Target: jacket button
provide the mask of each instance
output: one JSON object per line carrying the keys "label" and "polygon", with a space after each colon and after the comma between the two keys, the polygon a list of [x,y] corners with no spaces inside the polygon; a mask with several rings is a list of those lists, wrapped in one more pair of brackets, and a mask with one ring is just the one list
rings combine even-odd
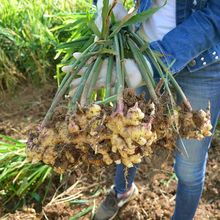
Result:
{"label": "jacket button", "polygon": [[215,56],[216,55],[216,51],[215,50],[212,54]]}
{"label": "jacket button", "polygon": [[218,58],[219,60],[219,56],[215,56],[216,61]]}
{"label": "jacket button", "polygon": [[204,57],[201,57],[201,61],[204,61]]}
{"label": "jacket button", "polygon": [[193,67],[194,66],[196,65],[196,60],[194,58],[189,64],[189,66]]}
{"label": "jacket button", "polygon": [[205,62],[203,62],[203,66],[204,66],[208,63]]}

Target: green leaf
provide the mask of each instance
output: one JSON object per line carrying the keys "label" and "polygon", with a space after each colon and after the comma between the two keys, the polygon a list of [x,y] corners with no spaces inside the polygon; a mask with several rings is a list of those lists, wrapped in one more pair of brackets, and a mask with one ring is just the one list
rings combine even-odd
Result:
{"label": "green leaf", "polygon": [[85,204],[91,202],[89,200],[83,199],[76,199],[71,201],[68,203],[76,205],[77,204]]}
{"label": "green leaf", "polygon": [[104,98],[108,98],[111,94],[111,84],[112,74],[114,62],[113,56],[110,56],[108,59],[108,64],[106,78],[106,97]]}
{"label": "green leaf", "polygon": [[108,26],[107,21],[107,19],[109,11],[109,0],[105,0],[104,2],[103,0],[102,16],[102,35],[103,39],[105,35],[106,37],[107,31],[107,24]]}
{"label": "green leaf", "polygon": [[131,25],[142,22],[146,21],[150,17],[157,11],[162,7],[153,7],[155,8],[151,8],[147,10],[133,16],[125,23],[124,23],[123,27]]}
{"label": "green leaf", "polygon": [[165,0],[164,4],[163,5],[158,7],[154,7],[142,12],[137,14],[133,16],[125,23],[124,23],[123,27],[131,25],[138,23],[144,22],[145,21],[150,18],[153,14],[161,8],[164,7],[165,4],[166,6],[167,0]]}
{"label": "green leaf", "polygon": [[82,37],[78,39],[76,39],[70,42],[59,44],[56,49],[72,48],[73,47],[81,46],[82,44],[83,43],[89,40],[90,36],[84,36],[86,37]]}
{"label": "green leaf", "polygon": [[89,27],[93,32],[94,34],[100,38],[101,38],[101,34],[97,26],[94,21],[90,21],[88,27],[89,25]]}
{"label": "green leaf", "polygon": [[94,206],[90,206],[88,207],[83,209],[83,210],[72,217],[69,218],[69,220],[77,220],[81,217],[85,215],[91,211],[92,211],[93,207]]}
{"label": "green leaf", "polygon": [[24,146],[26,145],[24,144],[23,144],[19,141],[8,136],[0,134],[0,138],[2,138],[8,141],[10,141],[14,143],[20,144]]}
{"label": "green leaf", "polygon": [[117,52],[115,50],[111,49],[104,48],[102,49],[97,53],[103,54],[116,55],[117,55]]}
{"label": "green leaf", "polygon": [[117,95],[113,95],[113,96],[108,97],[101,101],[94,102],[97,104],[107,104],[108,103],[117,101],[117,97],[119,97]]}
{"label": "green leaf", "polygon": [[38,202],[42,201],[41,200],[41,197],[38,193],[34,192],[31,192],[31,197],[33,198]]}
{"label": "green leaf", "polygon": [[121,21],[116,23],[113,27],[113,29],[112,27],[113,31],[110,36],[111,37],[118,33],[121,29],[123,27],[127,26],[126,24],[129,20],[133,18],[135,13],[137,12],[137,8],[135,9],[130,13],[125,16]]}

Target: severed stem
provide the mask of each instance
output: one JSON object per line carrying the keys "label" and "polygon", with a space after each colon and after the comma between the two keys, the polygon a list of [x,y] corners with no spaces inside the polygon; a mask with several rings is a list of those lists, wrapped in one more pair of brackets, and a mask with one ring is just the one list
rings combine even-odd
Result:
{"label": "severed stem", "polygon": [[[54,112],[56,107],[60,101],[63,97],[63,96],[66,92],[70,84],[76,75],[85,64],[90,58],[90,56],[88,56],[88,52],[96,49],[96,45],[94,43],[88,47],[81,55],[82,59],[78,59],[73,65],[73,68],[76,67],[74,74],[72,73],[67,74],[62,81],[61,84],[56,93],[52,103],[43,120],[41,127],[45,127],[52,116]],[[84,57],[85,56],[87,57]]]}
{"label": "severed stem", "polygon": [[[71,73],[67,73],[63,79],[55,95],[55,97],[56,97],[64,85],[68,79],[73,73],[74,72],[69,72]],[[88,54],[89,51],[94,51],[97,45],[94,44],[96,43],[92,43],[81,55],[81,57],[83,57]],[[80,58],[78,59],[74,62],[72,67],[75,72],[79,72],[77,71],[75,71],[75,67],[77,67],[77,65],[82,61]],[[86,61],[88,60],[87,58]]]}
{"label": "severed stem", "polygon": [[119,40],[117,35],[114,35],[114,46],[117,54],[116,55],[116,76],[117,82],[116,86],[117,102],[117,107],[115,113],[114,111],[114,115],[123,113],[124,104],[123,103],[123,95],[124,85],[124,81],[121,59],[120,55],[122,54],[124,54],[120,51],[124,49],[119,46],[123,46],[119,44]]}
{"label": "severed stem", "polygon": [[146,75],[146,70],[142,62],[141,61],[141,57],[142,55],[140,51],[133,41],[132,40],[128,38],[128,43],[133,54],[133,56],[135,60],[138,65],[140,71],[143,79],[146,84],[147,87],[149,91],[150,97],[152,98],[153,102],[158,103],[158,98],[155,91],[151,81],[148,75],[147,73]]}
{"label": "severed stem", "polygon": [[82,93],[85,86],[86,80],[87,80],[89,76],[91,71],[92,71],[93,65],[94,64],[90,64],[90,65],[86,71],[83,75],[79,85],[77,88],[77,89],[72,98],[70,103],[69,104],[69,111],[73,110],[75,107]]}
{"label": "severed stem", "polygon": [[110,97],[111,93],[111,82],[113,70],[113,65],[114,63],[113,56],[110,56],[108,59],[108,64],[106,78],[106,90],[105,99],[109,97]]}
{"label": "severed stem", "polygon": [[181,97],[183,101],[183,103],[188,110],[191,111],[192,111],[192,107],[189,101],[185,95],[183,91],[175,79],[172,74],[169,70],[159,58],[158,60],[159,64],[160,64],[166,73],[168,77],[169,77],[176,91],[178,92]]}
{"label": "severed stem", "polygon": [[81,97],[87,102],[85,102],[82,100],[81,104],[83,105],[87,103],[87,104],[91,103],[91,101],[92,93],[98,79],[99,74],[100,72],[100,68],[102,64],[102,59],[100,55],[96,60],[94,64],[90,75],[87,80],[87,85],[88,87],[84,89],[85,93],[85,97]]}

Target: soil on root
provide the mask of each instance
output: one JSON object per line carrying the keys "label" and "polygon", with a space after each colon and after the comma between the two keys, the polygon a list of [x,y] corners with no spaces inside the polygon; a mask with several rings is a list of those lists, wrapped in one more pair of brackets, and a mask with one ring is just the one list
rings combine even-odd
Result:
{"label": "soil on root", "polygon": [[[176,180],[173,174],[173,155],[167,154],[167,151],[160,151],[156,149],[153,159],[145,159],[138,170],[136,178],[136,183],[139,189],[139,196],[128,204],[120,211],[116,220],[123,220],[127,219],[138,220],[170,219],[174,208],[176,188]],[[63,185],[57,193],[60,194],[67,191],[68,188],[76,184],[65,196],[75,196],[74,201],[80,200],[86,202],[79,204],[57,203],[57,200],[51,203],[52,198],[59,184],[59,178],[54,178],[54,186],[46,199],[42,209],[30,210],[28,212],[26,207],[22,210],[9,214],[1,219],[17,220],[22,219],[43,219],[66,220],[75,215],[84,209],[95,205],[97,207],[101,200],[103,199],[107,189],[113,184],[115,167],[110,165],[107,169],[91,166],[79,165],[71,174],[64,176]],[[37,125],[44,115],[50,104],[52,96],[49,98],[43,95],[37,104],[43,108],[33,108],[33,101],[28,97],[28,102],[22,93],[19,99],[19,93],[16,99],[21,100],[20,103],[11,101],[10,105],[14,106],[17,109],[24,108],[17,115],[12,108],[4,109],[0,107],[1,115],[1,133],[20,139],[27,139],[29,130]],[[215,220],[220,219],[220,183],[219,179],[220,173],[220,136],[218,131],[217,131],[210,150],[205,184],[203,196],[196,214],[195,220]],[[91,211],[87,214],[79,219],[89,220],[91,216]],[[0,204],[0,217],[6,214],[4,208]],[[26,206],[30,208],[37,206],[33,203],[30,203]],[[39,91],[33,91],[35,95]]]}

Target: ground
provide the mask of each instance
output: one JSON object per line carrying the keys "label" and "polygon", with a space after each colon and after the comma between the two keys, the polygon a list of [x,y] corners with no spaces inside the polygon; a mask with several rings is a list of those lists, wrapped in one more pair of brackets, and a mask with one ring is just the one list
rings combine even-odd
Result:
{"label": "ground", "polygon": [[[43,207],[39,207],[34,204],[29,204],[21,210],[14,213],[5,213],[4,207],[0,207],[0,215],[1,219],[17,220],[20,219],[28,219],[32,220],[36,219],[63,220],[80,213],[89,211],[88,214],[74,219],[90,219],[92,213],[104,196],[107,188],[113,183],[114,167],[102,168],[91,167],[81,164],[70,174],[66,175],[59,190],[57,189],[58,181],[55,176],[53,186],[44,203]],[[149,220],[170,219],[173,211],[175,201],[176,179],[173,173],[172,167],[173,163],[172,154],[168,156],[167,152],[158,152],[153,159],[146,159],[142,164],[136,176],[136,183],[139,189],[139,196],[124,207],[120,212],[116,219],[121,220],[135,220],[144,219]],[[26,139],[29,131],[37,125],[42,119],[50,104],[56,89],[54,85],[44,88],[35,88],[30,86],[20,89],[14,94],[0,95],[0,134],[5,134],[20,139]],[[210,149],[205,186],[203,196],[196,214],[195,220],[205,220],[209,219],[214,220],[220,219],[220,157],[220,136],[217,130]],[[62,201],[68,199],[75,202],[70,205]],[[57,190],[57,196],[53,196]]]}

